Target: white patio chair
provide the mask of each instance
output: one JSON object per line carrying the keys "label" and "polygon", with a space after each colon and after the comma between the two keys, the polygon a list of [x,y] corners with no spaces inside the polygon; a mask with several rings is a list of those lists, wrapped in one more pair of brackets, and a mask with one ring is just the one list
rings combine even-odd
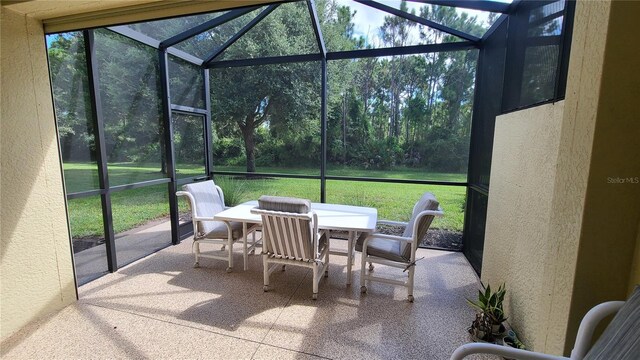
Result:
{"label": "white patio chair", "polygon": [[[636,286],[635,290],[631,296],[626,302],[620,301],[605,302],[594,307],[585,315],[580,324],[574,347],[569,358],[485,343],[472,343],[463,345],[456,349],[450,359],[455,360],[460,360],[472,354],[489,354],[501,356],[508,358],[527,360],[558,360],[562,359],[581,360],[635,360],[640,359],[640,286]],[[591,348],[593,334],[600,321],[617,312],[616,316]]]}
{"label": "white patio chair", "polygon": [[[406,225],[403,235],[398,236],[375,233],[368,235],[362,234],[356,243],[356,250],[362,252],[360,277],[361,293],[367,293],[366,281],[375,281],[407,287],[409,302],[414,302],[413,294],[416,251],[421,240],[425,235],[434,217],[443,215],[438,202],[433,194],[426,192],[415,205],[409,223],[392,222],[398,224]],[[393,279],[373,276],[373,263],[386,265],[402,269],[408,273],[408,279],[404,281]],[[367,273],[366,262],[370,263]]]}
{"label": "white patio chair", "polygon": [[262,221],[263,251],[264,291],[269,291],[269,277],[271,273],[282,266],[283,271],[286,265],[291,265],[311,268],[313,272],[313,300],[317,299],[319,282],[323,273],[328,277],[329,249],[328,239],[325,232],[318,233],[318,219],[316,213],[310,210],[311,205],[309,200],[274,196],[262,196],[259,200],[259,207],[252,209],[251,213],[261,215]]}
{"label": "white patio chair", "polygon": [[[233,245],[239,240],[243,238],[243,224],[238,222],[215,221],[214,216],[225,209],[224,200],[224,195],[222,189],[211,180],[206,181],[188,184],[183,186],[183,191],[177,191],[176,196],[185,196],[188,201],[192,214],[193,231],[194,235],[193,239],[192,250],[195,255],[195,262],[194,267],[199,267],[199,257],[223,260],[228,260],[227,272],[231,272],[233,268]],[[224,256],[201,252],[200,243],[222,245],[221,250],[228,250]],[[255,248],[255,231],[258,227],[253,224],[248,224],[248,233],[253,233],[253,245]]]}

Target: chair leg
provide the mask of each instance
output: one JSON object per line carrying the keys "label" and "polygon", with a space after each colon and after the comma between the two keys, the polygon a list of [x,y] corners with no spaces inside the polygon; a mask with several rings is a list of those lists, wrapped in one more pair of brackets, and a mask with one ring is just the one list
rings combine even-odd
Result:
{"label": "chair leg", "polygon": [[228,273],[232,272],[233,266],[233,241],[230,237],[228,240],[227,247],[228,245],[228,268],[226,269],[227,273]]}
{"label": "chair leg", "polygon": [[414,286],[414,276],[415,266],[413,266],[407,271],[409,272],[409,276],[407,285],[408,291],[408,301],[412,303],[413,302],[414,302],[413,290]]}
{"label": "chair leg", "polygon": [[317,300],[318,294],[319,271],[317,262],[313,264],[312,272],[313,270],[313,291],[312,298],[313,300]]}
{"label": "chair leg", "polygon": [[[325,263],[323,264],[329,264],[329,258],[330,252],[328,248],[324,251],[326,251],[325,258]],[[328,265],[326,265],[326,270],[324,272],[324,276],[325,278],[328,277],[329,273],[328,269]],[[328,246],[327,244],[326,246]]]}
{"label": "chair leg", "polygon": [[361,258],[361,264],[360,281],[360,285],[361,293],[366,293],[367,289],[365,283],[366,277],[367,275],[365,267],[366,267],[366,261],[367,255],[364,253],[362,253]]}
{"label": "chair leg", "polygon": [[267,255],[263,253],[263,282],[264,286],[263,287],[263,291],[266,292],[269,290],[269,265],[267,259]]}
{"label": "chair leg", "polygon": [[193,251],[195,255],[195,259],[194,268],[199,268],[199,255],[200,253],[199,242],[195,240],[194,241],[192,245],[192,253]]}

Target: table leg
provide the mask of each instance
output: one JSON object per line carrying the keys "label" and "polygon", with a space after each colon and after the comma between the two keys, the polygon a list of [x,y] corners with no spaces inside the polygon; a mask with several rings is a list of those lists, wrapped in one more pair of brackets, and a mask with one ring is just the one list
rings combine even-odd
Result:
{"label": "table leg", "polygon": [[248,253],[247,240],[248,242],[247,235],[247,223],[243,221],[243,250],[244,270],[248,270]]}
{"label": "table leg", "polygon": [[355,237],[355,231],[349,231],[348,239],[347,260],[347,286],[351,285],[352,279],[352,269],[353,261],[352,263],[353,255],[353,245]]}

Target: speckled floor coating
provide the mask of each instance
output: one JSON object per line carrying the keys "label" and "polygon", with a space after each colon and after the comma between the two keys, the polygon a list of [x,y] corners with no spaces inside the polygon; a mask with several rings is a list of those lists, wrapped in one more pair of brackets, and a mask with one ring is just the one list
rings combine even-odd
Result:
{"label": "speckled floor coating", "polygon": [[[168,358],[173,359],[284,359],[315,358],[348,359],[448,359],[455,348],[469,340],[466,329],[473,318],[473,311],[465,302],[465,297],[474,297],[479,284],[476,275],[461,253],[419,249],[416,276],[413,304],[406,301],[406,289],[380,283],[371,283],[367,294],[359,294],[359,265],[354,269],[352,286],[346,286],[346,257],[331,257],[330,276],[320,282],[318,301],[311,300],[311,273],[309,269],[290,266],[283,272],[276,271],[271,277],[272,291],[264,293],[262,289],[262,264],[259,256],[250,256],[249,270],[242,271],[242,252],[236,251],[234,272],[226,273],[226,262],[201,258],[201,268],[192,268],[191,240],[185,240],[182,244],[170,247],[81,287],[79,301],[61,311],[31,324],[1,344],[2,359]],[[378,266],[374,270],[380,274],[402,274],[394,269]]]}

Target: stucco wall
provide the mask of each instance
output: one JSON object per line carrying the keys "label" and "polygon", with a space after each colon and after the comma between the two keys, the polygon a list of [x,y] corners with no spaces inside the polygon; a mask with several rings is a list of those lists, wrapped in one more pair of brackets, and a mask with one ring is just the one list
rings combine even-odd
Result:
{"label": "stucco wall", "polygon": [[610,8],[610,20],[608,24],[606,43],[602,45],[604,56],[602,65],[599,97],[596,99],[595,124],[584,211],[581,227],[579,247],[567,335],[567,339],[574,339],[577,332],[577,324],[587,311],[598,303],[611,300],[623,300],[627,297],[630,272],[637,235],[637,225],[640,220],[640,113],[637,108],[640,97],[640,75],[637,70],[640,66],[640,60],[637,47],[628,45],[637,41],[637,34],[633,31],[640,16],[640,2],[612,1]]}
{"label": "stucco wall", "polygon": [[[640,184],[632,183],[640,174],[639,152],[640,138],[637,105],[640,94],[640,78],[635,69],[640,66],[636,48],[628,45],[634,41],[634,23],[640,15],[640,3],[620,1],[577,1],[564,112],[557,118],[559,134],[555,172],[541,172],[527,182],[508,181],[521,178],[516,172],[526,168],[520,161],[532,162],[541,161],[535,142],[523,139],[520,159],[505,154],[503,161],[494,159],[490,192],[482,278],[493,283],[506,281],[511,290],[508,304],[512,323],[532,349],[553,354],[568,354],[573,346],[579,322],[589,308],[603,301],[625,298],[638,266],[638,260],[634,263],[640,216]],[[545,199],[550,199],[549,222],[540,232],[533,232],[531,225],[523,225],[520,220],[524,215],[535,216],[537,209],[518,199],[530,199],[529,191],[542,189],[543,184],[552,195],[540,194]],[[510,140],[500,139],[508,134],[496,132],[495,154],[506,153]],[[501,259],[508,255],[501,247],[510,243],[519,262]],[[530,111],[547,111],[542,107],[508,115],[513,119],[525,119]],[[512,205],[503,193],[517,200]],[[535,217],[530,223],[545,223]],[[631,180],[618,184],[618,178]],[[530,255],[525,257],[522,250],[528,251]],[[522,290],[524,284],[531,288]]]}
{"label": "stucco wall", "polygon": [[547,340],[544,345],[536,350],[557,354],[568,354],[575,338],[568,335],[567,329],[572,326],[568,315],[570,311],[575,283],[575,275],[581,232],[591,157],[602,74],[603,61],[609,20],[610,1],[577,1],[565,102],[565,111],[562,121],[558,166],[553,192],[552,215],[550,224],[549,241],[556,248],[549,254],[543,280],[550,288],[550,295],[543,300],[543,313]]}
{"label": "stucco wall", "polygon": [[69,239],[52,101],[50,90],[43,30],[40,23],[6,9],[1,10],[1,103],[0,138],[2,175],[0,184],[1,198],[1,266],[1,307],[0,338],[4,339],[30,321],[75,301],[76,296]]}
{"label": "stucco wall", "polygon": [[640,285],[640,221],[638,227],[635,247],[634,258],[631,269],[629,284],[629,288],[628,292],[631,293],[636,286]]}
{"label": "stucco wall", "polygon": [[510,323],[517,331],[520,337],[529,347],[542,349],[545,345],[544,300],[550,296],[551,287],[543,278],[551,254],[557,249],[549,240],[549,234],[553,191],[557,166],[560,132],[562,122],[564,103],[559,102],[499,116],[496,121],[491,172],[492,176],[488,206],[482,274],[483,283],[497,286],[505,281],[508,291],[505,307]]}

